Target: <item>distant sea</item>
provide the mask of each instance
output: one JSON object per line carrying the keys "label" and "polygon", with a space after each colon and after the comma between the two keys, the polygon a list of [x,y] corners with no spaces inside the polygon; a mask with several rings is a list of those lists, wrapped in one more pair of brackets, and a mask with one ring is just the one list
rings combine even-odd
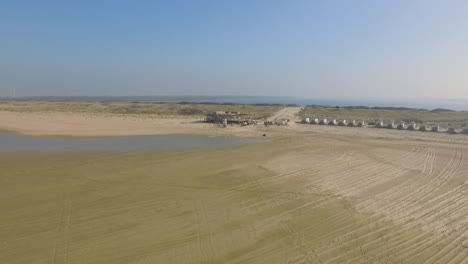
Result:
{"label": "distant sea", "polygon": [[390,100],[376,99],[335,99],[313,98],[282,97],[280,96],[115,96],[73,96],[69,97],[63,96],[42,96],[40,97],[22,97],[10,98],[4,97],[0,99],[4,101],[8,100],[27,101],[31,100],[38,101],[57,101],[80,102],[124,102],[169,103],[178,103],[182,102],[201,103],[205,102],[212,103],[257,104],[293,104],[303,106],[310,105],[333,106],[355,106],[378,107],[402,107],[428,109],[442,108],[460,111],[468,111],[468,99],[403,99],[399,100],[395,99]]}

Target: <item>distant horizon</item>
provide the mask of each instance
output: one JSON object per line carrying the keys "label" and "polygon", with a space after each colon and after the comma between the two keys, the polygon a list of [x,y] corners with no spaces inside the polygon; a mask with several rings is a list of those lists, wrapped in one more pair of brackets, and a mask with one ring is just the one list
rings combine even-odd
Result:
{"label": "distant horizon", "polygon": [[468,99],[434,99],[428,98],[424,99],[418,98],[394,99],[368,98],[362,99],[324,98],[312,98],[289,96],[265,96],[243,95],[245,96],[233,95],[228,96],[220,95],[201,96],[195,95],[163,95],[131,96],[98,96],[90,95],[88,96],[33,96],[9,97],[0,97],[0,101],[34,101],[79,102],[121,102],[162,103],[179,103],[183,102],[204,103],[211,103],[258,104],[294,104],[302,106],[311,105],[350,107],[356,106],[373,107],[393,107],[397,108],[401,107],[417,109],[425,109],[430,110],[440,108],[458,111],[468,111]]}

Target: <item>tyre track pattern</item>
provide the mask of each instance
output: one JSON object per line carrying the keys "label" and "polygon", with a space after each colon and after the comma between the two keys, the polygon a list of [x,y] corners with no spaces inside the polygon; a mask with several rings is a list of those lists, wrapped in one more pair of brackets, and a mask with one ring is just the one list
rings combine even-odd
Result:
{"label": "tyre track pattern", "polygon": [[72,211],[71,202],[68,196],[63,199],[64,203],[60,216],[60,219],[56,230],[57,234],[56,240],[54,244],[53,253],[53,263],[56,264],[65,263],[69,263],[70,242],[69,238],[71,222],[72,215]]}
{"label": "tyre track pattern", "polygon": [[[333,243],[339,244],[341,249],[349,247],[349,251],[341,252],[331,249],[330,245],[323,245],[315,250],[319,259],[328,259],[323,263],[338,263],[345,258],[349,263],[368,261],[374,256],[376,260],[388,259],[390,264],[396,261],[412,263],[410,260],[423,263],[460,263],[468,262],[467,250],[460,245],[468,236],[459,231],[468,227],[468,181],[447,191],[441,193],[442,188],[447,188],[449,182],[457,176],[463,163],[463,149],[459,146],[453,151],[452,156],[441,170],[435,170],[435,162],[438,158],[437,151],[428,147],[421,147],[398,157],[391,152],[382,151],[379,158],[374,160],[379,166],[369,166],[365,161],[365,155],[359,151],[352,156],[337,162],[325,162],[315,167],[319,175],[322,168],[333,165],[334,169],[328,170],[328,176],[316,175],[309,180],[314,185],[318,185],[324,190],[330,190],[342,196],[353,196],[364,190],[393,179],[404,176],[412,170],[420,171],[414,176],[405,178],[389,188],[375,195],[362,200],[357,205],[357,209],[366,213],[373,213],[366,224],[362,223],[355,223],[359,228],[353,230],[352,225],[344,226],[324,236],[323,240],[336,236]],[[335,215],[326,220],[332,222],[336,226],[340,226],[342,216],[346,213],[342,212]],[[384,225],[378,224],[386,221],[395,221],[401,224],[394,232]],[[329,197],[315,203],[314,207],[325,206]],[[360,255],[351,250],[356,243],[360,244]],[[371,225],[382,226],[362,235],[361,233],[367,230]],[[422,232],[413,235],[409,235],[412,230],[422,229],[430,233]],[[301,176],[300,172],[291,176]],[[385,231],[386,235],[378,236]],[[352,167],[346,162],[352,162]],[[307,169],[301,173],[308,173]]]}

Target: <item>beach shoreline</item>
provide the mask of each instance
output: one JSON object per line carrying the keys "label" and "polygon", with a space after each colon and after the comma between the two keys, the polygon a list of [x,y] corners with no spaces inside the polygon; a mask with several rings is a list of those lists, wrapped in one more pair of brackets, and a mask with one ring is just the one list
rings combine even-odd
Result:
{"label": "beach shoreline", "polygon": [[[264,135],[268,138],[285,138],[296,137],[300,134],[317,134],[344,137],[350,137],[358,139],[391,140],[398,140],[409,141],[413,140],[440,143],[458,143],[462,144],[468,142],[468,135],[450,135],[444,132],[437,133],[414,131],[404,131],[393,129],[376,129],[372,127],[362,128],[327,126],[299,124],[299,118],[294,116],[296,112],[286,108],[282,110],[291,120],[287,126],[276,126],[252,125],[248,126],[230,125],[224,128],[217,124],[203,122],[201,117],[195,117],[179,116],[171,118],[163,118],[147,115],[124,115],[73,113],[49,112],[20,112],[0,111],[0,132],[5,133],[49,137],[110,137],[133,136],[162,135],[200,135],[214,137],[235,137],[258,138]],[[283,116],[280,111],[272,116]]]}
{"label": "beach shoreline", "polygon": [[[459,205],[468,204],[468,197],[461,195],[466,185],[466,146],[468,136],[415,131],[301,124],[296,116],[298,109],[288,108],[274,113],[273,118],[291,118],[289,125],[268,127],[261,125],[221,127],[217,125],[199,122],[199,118],[161,118],[146,116],[49,112],[16,112],[0,111],[0,128],[29,136],[64,137],[105,137],[141,135],[185,134],[272,139],[264,144],[247,144],[219,149],[203,149],[191,151],[133,151],[121,153],[0,153],[3,171],[0,192],[5,218],[5,227],[0,233],[10,245],[8,249],[9,254],[0,256],[0,261],[7,262],[24,255],[23,264],[39,259],[46,263],[50,258],[50,247],[58,250],[70,241],[69,257],[75,262],[113,263],[128,256],[139,258],[151,253],[155,262],[168,263],[167,252],[179,251],[196,259],[212,258],[220,262],[250,254],[263,260],[263,251],[276,252],[268,256],[267,263],[282,258],[285,250],[290,261],[303,256],[294,242],[303,241],[302,247],[318,253],[311,259],[341,264],[351,257],[361,263],[368,255],[363,249],[376,259],[398,263],[405,255],[430,261],[437,247],[445,247],[457,254],[463,254],[460,245],[466,240],[462,231],[466,214]],[[422,243],[431,243],[425,250],[415,247],[401,248],[391,240],[409,243],[420,236]],[[195,250],[200,246],[207,250],[212,240],[214,245],[227,245],[208,251]],[[98,241],[95,251],[87,251],[92,241]],[[32,227],[27,221],[17,219],[31,219],[40,224]],[[109,226],[129,226],[111,231]],[[173,243],[174,240],[185,240],[183,244]],[[436,218],[439,212],[449,216]],[[233,242],[233,236],[243,243]],[[33,254],[23,254],[37,248]],[[25,243],[16,243],[19,237]],[[52,214],[42,214],[46,209]]]}

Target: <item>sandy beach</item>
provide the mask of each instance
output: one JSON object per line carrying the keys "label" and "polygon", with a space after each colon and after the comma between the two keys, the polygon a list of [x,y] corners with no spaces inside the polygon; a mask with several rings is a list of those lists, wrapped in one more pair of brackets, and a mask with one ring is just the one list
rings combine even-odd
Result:
{"label": "sandy beach", "polygon": [[28,113],[6,112],[0,112],[0,128],[9,131],[27,135],[44,136],[118,136],[141,135],[193,134],[212,135],[225,135],[233,133],[240,136],[248,129],[243,129],[237,126],[226,129],[214,129],[217,125],[200,122],[200,119],[186,118],[181,117],[173,118],[158,118],[135,116],[101,115],[92,115],[72,113]]}
{"label": "sandy beach", "polygon": [[[265,133],[271,142],[214,150],[151,152],[134,152],[114,154],[86,153],[0,153],[2,167],[0,192],[1,224],[0,263],[303,263],[468,263],[465,245],[468,239],[465,227],[468,214],[468,187],[466,151],[467,136],[367,128],[317,126],[292,123],[288,126],[258,126],[222,128],[190,119],[158,119],[134,117],[53,113],[28,113],[0,112],[0,128],[29,135],[98,136],[179,134],[224,135],[258,137]],[[294,117],[298,110],[289,108],[276,113],[277,117]]]}
{"label": "sandy beach", "polygon": [[0,264],[468,264],[468,33],[468,1],[157,1],[0,1],[1,40],[0,79]]}

